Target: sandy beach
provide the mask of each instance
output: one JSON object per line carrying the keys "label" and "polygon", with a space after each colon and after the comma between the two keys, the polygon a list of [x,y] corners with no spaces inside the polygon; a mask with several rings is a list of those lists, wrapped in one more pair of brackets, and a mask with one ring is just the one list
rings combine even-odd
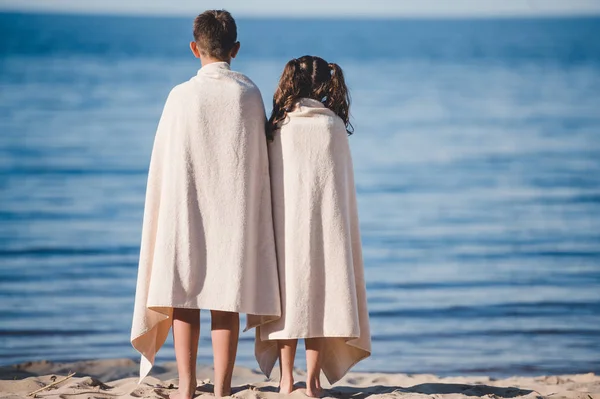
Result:
{"label": "sandy beach", "polygon": [[[593,374],[529,377],[515,377],[500,379],[478,376],[439,377],[427,374],[420,375],[372,373],[350,373],[333,387],[326,385],[327,397],[362,399],[368,397],[437,398],[452,399],[480,397],[485,398],[513,398],[517,397],[546,398],[600,399],[600,377]],[[46,361],[30,362],[12,366],[0,367],[0,396],[4,398],[25,398],[29,394],[72,373],[77,374],[63,382],[36,394],[40,398],[165,398],[176,389],[177,378],[175,363],[166,363],[155,367],[151,375],[138,385],[137,381],[138,365],[135,361],[127,359],[84,361],[72,363],[55,363]],[[246,368],[236,368],[234,376],[234,396],[241,398],[276,398],[282,396],[277,393],[277,375],[273,381],[266,380],[260,372]],[[196,393],[200,396],[212,396],[211,367],[200,367],[197,374],[199,386]],[[305,397],[303,383],[298,382],[292,397]],[[302,381],[304,377],[301,371],[297,371],[297,380]]]}

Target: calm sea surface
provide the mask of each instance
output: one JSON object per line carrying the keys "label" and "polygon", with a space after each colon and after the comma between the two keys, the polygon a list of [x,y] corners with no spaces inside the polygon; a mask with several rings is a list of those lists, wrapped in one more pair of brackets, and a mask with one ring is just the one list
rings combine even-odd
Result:
{"label": "calm sea surface", "polygon": [[[600,19],[418,21],[239,20],[242,49],[233,67],[249,75],[260,86],[268,107],[282,66],[290,58],[312,53],[343,66],[352,92],[355,135],[351,137],[357,180],[373,338],[373,357],[359,364],[356,370],[491,375],[600,372],[600,39]],[[156,125],[170,88],[194,75],[199,65],[187,50],[192,17],[179,19],[0,14],[0,365],[38,359],[67,360],[137,356],[129,341],[147,168]],[[238,363],[255,368],[252,332],[242,335]],[[212,363],[208,314],[204,314],[199,362]],[[159,354],[158,362],[174,359],[171,339]]]}

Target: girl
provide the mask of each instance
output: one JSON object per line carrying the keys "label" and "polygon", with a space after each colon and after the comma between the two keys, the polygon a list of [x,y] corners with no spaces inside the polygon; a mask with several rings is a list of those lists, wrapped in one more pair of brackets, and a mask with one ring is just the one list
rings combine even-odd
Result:
{"label": "girl", "polygon": [[298,338],[304,338],[306,348],[307,372],[306,395],[319,398],[323,394],[319,378],[322,369],[331,385],[342,378],[353,365],[370,355],[370,336],[353,170],[348,140],[353,128],[349,121],[349,96],[341,68],[318,57],[306,56],[289,61],[285,67],[273,99],[273,112],[267,124],[274,224],[282,307],[282,317],[257,329],[256,357],[263,372],[269,376],[278,356],[281,370],[280,393],[290,393],[293,389],[293,367]]}

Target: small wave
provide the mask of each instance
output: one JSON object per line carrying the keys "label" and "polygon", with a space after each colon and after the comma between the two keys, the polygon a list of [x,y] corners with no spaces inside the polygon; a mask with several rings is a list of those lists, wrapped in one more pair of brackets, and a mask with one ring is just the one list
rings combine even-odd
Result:
{"label": "small wave", "polygon": [[53,330],[35,329],[0,329],[0,336],[7,337],[11,336],[24,337],[56,336],[65,337],[92,335],[101,335],[113,333],[121,333],[121,331],[113,330],[92,330],[88,329],[84,330],[77,330],[73,329],[59,330],[51,329]]}
{"label": "small wave", "polygon": [[506,337],[518,335],[531,336],[560,336],[583,337],[596,337],[600,336],[600,329],[526,329],[520,330],[516,329],[498,330],[481,330],[459,331],[449,331],[426,333],[409,333],[387,334],[374,334],[371,340],[381,342],[392,342],[405,341],[414,342],[426,340],[449,339],[458,339],[478,337]]}
{"label": "small wave", "polygon": [[369,312],[370,317],[375,318],[422,318],[426,319],[453,318],[494,318],[517,317],[537,317],[547,315],[561,315],[569,313],[574,314],[587,314],[600,315],[600,301],[592,302],[581,302],[543,302],[521,303],[508,303],[493,305],[471,306],[456,306],[424,309],[420,308],[411,309],[373,310]]}
{"label": "small wave", "polygon": [[0,249],[0,257],[31,256],[37,257],[56,256],[68,256],[91,255],[130,255],[139,253],[139,247],[135,246],[130,246],[128,247],[96,248],[80,248],[58,247],[37,247],[14,249]]}

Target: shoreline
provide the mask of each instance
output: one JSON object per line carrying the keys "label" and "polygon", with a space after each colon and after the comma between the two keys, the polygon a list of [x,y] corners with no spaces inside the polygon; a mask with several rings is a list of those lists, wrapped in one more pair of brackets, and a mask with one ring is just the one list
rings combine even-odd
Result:
{"label": "shoreline", "polygon": [[[587,374],[528,377],[515,376],[503,379],[499,379],[482,376],[439,377],[431,374],[376,373],[351,372],[332,387],[323,381],[328,396],[342,399],[376,397],[446,398],[455,399],[479,397],[489,399],[524,397],[532,398],[600,399],[600,377],[591,372]],[[44,361],[28,362],[15,365],[0,367],[0,397],[15,398],[26,398],[28,394],[74,372],[74,377],[38,393],[34,397],[43,398],[61,397],[66,398],[165,398],[177,388],[177,374],[175,361],[154,366],[150,376],[138,385],[139,363],[130,359],[109,359],[59,363]],[[236,366],[233,380],[234,396],[242,398],[282,398],[286,396],[277,393],[277,375],[270,381],[259,371]],[[197,396],[212,396],[210,380],[213,372],[211,366],[199,366],[197,373],[198,385]],[[302,370],[296,370],[296,389],[291,396],[304,397],[304,376]]]}

